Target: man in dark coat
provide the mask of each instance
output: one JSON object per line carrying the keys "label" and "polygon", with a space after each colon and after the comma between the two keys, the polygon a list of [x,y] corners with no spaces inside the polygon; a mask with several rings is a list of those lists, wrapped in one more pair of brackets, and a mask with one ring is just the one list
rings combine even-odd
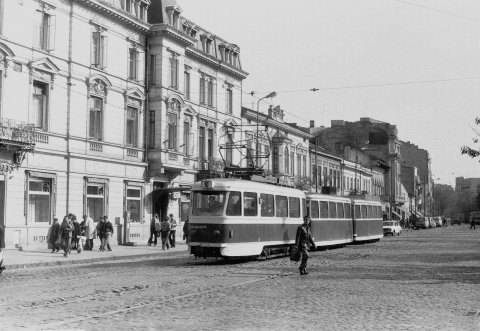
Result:
{"label": "man in dark coat", "polygon": [[311,219],[309,216],[305,216],[303,225],[298,227],[296,233],[296,241],[295,243],[299,250],[301,254],[301,263],[299,269],[301,275],[305,275],[308,274],[306,268],[309,255],[307,250],[310,249],[310,245],[314,249],[316,249],[316,244],[315,246],[314,240],[311,234],[310,225]]}
{"label": "man in dark coat", "polygon": [[52,246],[52,252],[50,253],[58,252],[60,248],[59,238],[60,236],[60,224],[57,217],[54,217],[53,220],[53,225],[52,223],[50,234],[49,241]]}
{"label": "man in dark coat", "polygon": [[0,275],[5,268],[5,267],[3,264],[3,252],[5,249],[5,235],[4,226],[2,225],[0,225]]}

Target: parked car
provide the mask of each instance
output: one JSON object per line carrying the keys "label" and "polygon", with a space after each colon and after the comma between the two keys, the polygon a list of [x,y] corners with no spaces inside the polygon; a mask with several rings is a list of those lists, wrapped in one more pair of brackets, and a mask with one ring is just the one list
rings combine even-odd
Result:
{"label": "parked car", "polygon": [[430,228],[436,228],[436,224],[433,217],[428,217],[429,223]]}
{"label": "parked car", "polygon": [[417,217],[414,222],[414,228],[417,229],[427,229],[429,226],[429,222],[427,218],[423,217]]}
{"label": "parked car", "polygon": [[443,221],[441,217],[433,217],[433,219],[435,223],[436,227],[442,227],[443,225]]}
{"label": "parked car", "polygon": [[398,236],[402,232],[402,228],[401,227],[397,221],[387,220],[388,221],[383,221],[383,231],[384,235],[391,234],[393,237],[396,233]]}

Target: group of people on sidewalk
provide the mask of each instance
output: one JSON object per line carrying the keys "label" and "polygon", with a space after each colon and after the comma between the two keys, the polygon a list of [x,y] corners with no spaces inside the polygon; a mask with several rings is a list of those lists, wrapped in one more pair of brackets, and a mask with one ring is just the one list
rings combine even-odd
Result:
{"label": "group of people on sidewalk", "polygon": [[155,215],[151,222],[150,227],[150,236],[147,244],[151,247],[152,243],[155,247],[157,244],[157,238],[160,237],[162,242],[162,250],[169,249],[170,247],[174,248],[176,243],[176,229],[179,224],[178,223],[173,214],[171,214],[166,218],[160,221],[158,214]]}
{"label": "group of people on sidewalk", "polygon": [[47,242],[52,249],[52,253],[58,252],[61,249],[63,249],[65,257],[68,257],[72,249],[76,249],[78,254],[85,250],[93,250],[95,237],[99,237],[100,241],[100,251],[111,250],[110,239],[114,232],[113,226],[106,216],[101,217],[96,225],[92,218],[91,218],[86,215],[83,215],[83,221],[79,222],[75,214],[70,213],[64,217],[62,222],[60,225],[58,218],[54,216],[52,225],[49,229],[47,236]]}

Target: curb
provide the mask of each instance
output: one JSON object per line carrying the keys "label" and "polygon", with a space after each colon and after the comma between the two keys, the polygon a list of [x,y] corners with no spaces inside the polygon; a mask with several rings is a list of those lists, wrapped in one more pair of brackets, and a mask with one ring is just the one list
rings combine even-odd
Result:
{"label": "curb", "polygon": [[132,260],[136,259],[153,257],[170,256],[174,256],[184,254],[189,252],[187,251],[182,251],[178,250],[178,251],[147,253],[132,255],[126,255],[112,256],[89,258],[85,259],[73,260],[67,260],[69,259],[47,262],[35,262],[19,264],[11,264],[5,265],[5,270],[3,271],[31,268],[42,267],[47,267],[63,265],[92,264],[90,263],[113,261],[117,261]]}

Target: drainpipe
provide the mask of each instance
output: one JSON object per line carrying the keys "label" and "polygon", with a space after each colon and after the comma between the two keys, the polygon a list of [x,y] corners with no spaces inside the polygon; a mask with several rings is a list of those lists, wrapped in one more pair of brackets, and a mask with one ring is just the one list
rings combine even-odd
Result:
{"label": "drainpipe", "polygon": [[66,194],[66,211],[65,215],[69,213],[70,205],[70,177],[71,171],[70,142],[70,128],[71,120],[70,116],[71,112],[71,99],[72,77],[72,44],[73,22],[73,1],[70,1],[69,27],[69,33],[68,56],[68,63],[67,86],[67,148],[67,159]]}

